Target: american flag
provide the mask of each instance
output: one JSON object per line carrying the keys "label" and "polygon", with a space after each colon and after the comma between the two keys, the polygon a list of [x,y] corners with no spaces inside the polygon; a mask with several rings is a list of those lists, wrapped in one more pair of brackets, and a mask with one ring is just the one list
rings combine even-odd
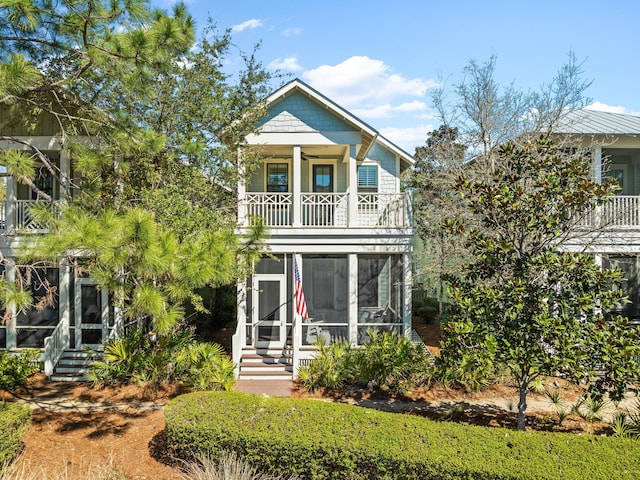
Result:
{"label": "american flag", "polygon": [[297,262],[294,257],[295,284],[296,312],[304,319],[309,317],[301,280],[298,267]]}

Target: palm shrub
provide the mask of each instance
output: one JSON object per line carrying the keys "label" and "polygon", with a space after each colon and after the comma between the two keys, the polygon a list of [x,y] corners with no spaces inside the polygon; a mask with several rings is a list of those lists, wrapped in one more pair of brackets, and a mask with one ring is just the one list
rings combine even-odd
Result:
{"label": "palm shrub", "polygon": [[368,333],[370,341],[366,343],[358,350],[354,352],[353,369],[353,378],[357,384],[371,388],[380,388],[398,390],[406,388],[406,384],[410,379],[415,364],[421,359],[423,351],[421,347],[413,346],[410,340],[393,332],[380,332],[371,329]]}
{"label": "palm shrub", "polygon": [[342,340],[327,344],[321,339],[320,339],[313,345],[318,349],[315,357],[309,365],[300,368],[298,372],[299,379],[308,391],[316,391],[319,387],[338,388],[350,382],[352,375],[352,366],[353,360],[351,344],[347,340]]}
{"label": "palm shrub", "polygon": [[414,385],[423,383],[431,377],[431,357],[419,346],[413,346],[409,339],[391,332],[377,332],[372,330],[368,332],[370,341],[359,348],[352,348],[348,341],[339,341],[327,345],[320,340],[314,345],[318,350],[316,355],[309,365],[301,368],[298,373],[300,382],[310,391],[314,391],[321,387],[336,388],[349,385],[388,389],[396,391],[404,391]]}
{"label": "palm shrub", "polygon": [[225,355],[223,348],[216,344],[201,343],[194,340],[192,330],[175,329],[166,335],[155,337],[145,333],[140,329],[134,328],[127,331],[123,337],[106,343],[104,350],[104,360],[95,362],[87,375],[88,379],[96,384],[106,384],[129,383],[146,384],[156,387],[165,382],[180,382],[199,389],[218,388],[229,390],[233,384],[234,363]]}

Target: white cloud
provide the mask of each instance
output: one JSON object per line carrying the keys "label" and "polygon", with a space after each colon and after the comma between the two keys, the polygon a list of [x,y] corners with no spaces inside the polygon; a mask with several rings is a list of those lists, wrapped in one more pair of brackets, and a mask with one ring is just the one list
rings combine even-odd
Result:
{"label": "white cloud", "polygon": [[387,103],[369,108],[368,107],[352,109],[352,112],[359,117],[368,118],[388,118],[394,113],[411,113],[424,115],[427,110],[427,105],[423,102],[416,100],[409,102],[405,102],[399,105],[394,106],[389,103]]}
{"label": "white cloud", "polygon": [[261,20],[257,19],[251,19],[236,25],[232,26],[231,29],[234,32],[241,32],[246,29],[254,29],[262,26],[263,24]]}
{"label": "white cloud", "polygon": [[298,62],[296,56],[291,56],[293,57],[279,58],[275,59],[269,63],[268,68],[272,70],[277,70],[298,71],[302,69]]}
{"label": "white cloud", "polygon": [[405,128],[389,127],[381,128],[380,132],[383,136],[403,149],[408,153],[413,155],[416,147],[424,144],[428,133],[434,129],[434,126],[430,124],[423,124],[418,126]]}
{"label": "white cloud", "polygon": [[302,75],[304,79],[321,92],[347,109],[360,108],[371,108],[378,105],[383,101],[391,103],[399,97],[425,97],[428,90],[437,86],[438,82],[420,77],[409,79],[392,72],[391,68],[382,61],[363,56],[354,56],[336,65],[323,65],[317,68],[305,71]]}
{"label": "white cloud", "polygon": [[616,106],[608,105],[598,101],[596,101],[585,107],[587,109],[612,113],[626,114],[631,115],[640,115],[640,112],[634,112],[623,106]]}
{"label": "white cloud", "polygon": [[297,27],[291,27],[293,28],[288,28],[286,29],[282,32],[283,36],[288,37],[296,36],[300,35],[302,31],[301,28]]}

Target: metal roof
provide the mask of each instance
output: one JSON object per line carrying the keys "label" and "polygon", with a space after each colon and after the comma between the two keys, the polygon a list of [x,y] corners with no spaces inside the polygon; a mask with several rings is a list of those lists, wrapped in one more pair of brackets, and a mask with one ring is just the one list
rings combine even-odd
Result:
{"label": "metal roof", "polygon": [[585,109],[568,112],[560,121],[555,133],[564,134],[597,135],[640,135],[640,116],[598,111]]}

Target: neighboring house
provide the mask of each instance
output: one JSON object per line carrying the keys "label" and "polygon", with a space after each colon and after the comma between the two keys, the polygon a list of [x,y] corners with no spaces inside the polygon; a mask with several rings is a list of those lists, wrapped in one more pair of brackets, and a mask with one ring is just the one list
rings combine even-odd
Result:
{"label": "neighboring house", "polygon": [[[87,356],[82,353],[85,347],[97,347],[122,324],[117,310],[110,306],[108,291],[96,288],[96,282],[72,266],[64,263],[54,268],[37,268],[30,277],[31,289],[36,301],[49,290],[53,291],[52,302],[42,308],[33,307],[30,311],[15,313],[9,304],[0,322],[0,348],[15,352],[24,349],[41,349],[46,373],[51,377],[57,365],[58,379],[82,377],[80,369],[87,366]],[[35,121],[23,126],[11,116],[8,110],[0,109],[0,148],[31,151],[30,144],[45,154],[54,168],[59,169],[60,175],[54,177],[44,165],[37,170],[34,182],[37,189],[52,198],[52,202],[38,197],[36,190],[5,174],[0,185],[5,194],[4,206],[0,206],[0,254],[12,264],[16,258],[19,247],[29,240],[27,236],[43,232],[30,213],[31,207],[37,202],[44,202],[54,209],[57,202],[70,200],[72,195],[72,172],[70,159],[64,148],[59,129],[51,117],[43,114]],[[8,267],[3,273],[7,279],[12,280],[25,272],[18,267]]]}
{"label": "neighboring house", "polygon": [[626,279],[623,285],[629,296],[630,303],[621,306],[620,311],[634,323],[640,323],[640,121],[640,117],[636,116],[587,110],[572,111],[565,117],[560,127],[555,130],[557,134],[569,139],[573,137],[584,146],[591,147],[592,168],[597,181],[601,182],[609,178],[614,178],[618,182],[620,189],[612,199],[596,209],[592,216],[585,224],[589,233],[583,236],[578,236],[567,246],[570,250],[579,251],[585,250],[595,254],[596,261],[604,268],[618,267],[623,271]]}
{"label": "neighboring house", "polygon": [[[248,145],[257,148],[264,160],[261,165],[238,190],[238,219],[240,235],[254,222],[261,220],[267,228],[266,244],[270,253],[255,266],[255,273],[238,287],[237,329],[233,339],[233,359],[239,365],[240,378],[290,378],[299,366],[309,361],[316,350],[313,344],[318,340],[329,342],[343,339],[356,346],[368,341],[370,330],[395,332],[409,336],[411,328],[411,275],[413,234],[410,194],[401,191],[400,174],[414,163],[412,157],[355,116],[299,80],[293,80],[267,98],[268,114],[259,125],[258,132],[247,137]],[[306,300],[307,315],[300,315],[301,308],[296,291],[297,274]]]}

